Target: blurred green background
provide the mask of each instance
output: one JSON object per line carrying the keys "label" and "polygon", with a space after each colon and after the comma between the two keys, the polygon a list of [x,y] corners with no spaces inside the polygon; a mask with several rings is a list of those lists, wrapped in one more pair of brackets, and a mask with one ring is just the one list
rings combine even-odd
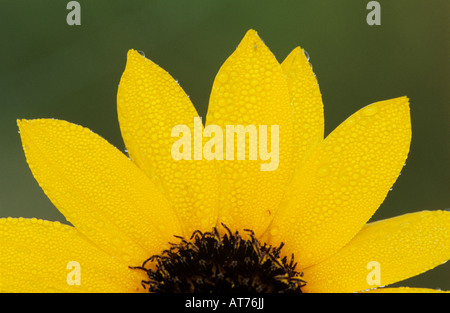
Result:
{"label": "blurred green background", "polygon": [[[449,208],[449,87],[450,1],[424,1],[411,0],[381,1],[381,26],[369,26],[366,22],[368,1],[248,1],[147,1],[81,1],[81,26],[67,26],[67,1],[2,1],[0,5],[0,90],[0,217],[34,217],[65,222],[64,218],[46,197],[32,176],[24,157],[16,124],[16,118],[58,118],[88,127],[123,151],[124,147],[118,125],[115,100],[118,83],[125,65],[127,49],[143,50],[147,56],[165,69],[178,80],[196,106],[200,114],[205,116],[213,79],[220,66],[233,51],[247,30],[253,27],[281,62],[295,46],[301,45],[309,54],[323,94],[327,134],[355,111],[375,101],[406,95],[411,99],[413,137],[407,165],[383,204],[372,219],[376,220],[409,212]],[[446,263],[427,273],[397,284],[450,290],[450,264]]]}

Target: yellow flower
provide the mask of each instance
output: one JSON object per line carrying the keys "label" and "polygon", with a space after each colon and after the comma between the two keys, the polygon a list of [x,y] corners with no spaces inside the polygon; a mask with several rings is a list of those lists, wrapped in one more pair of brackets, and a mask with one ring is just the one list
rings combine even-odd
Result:
{"label": "yellow flower", "polygon": [[[0,240],[1,292],[126,292],[143,291],[148,272],[137,268],[153,255],[160,255],[176,240],[175,235],[189,239],[194,231],[211,232],[222,223],[233,232],[252,229],[256,241],[277,247],[283,242],[280,257],[294,255],[297,274],[303,272],[301,288],[303,292],[356,292],[387,285],[421,273],[447,261],[450,256],[450,211],[424,211],[366,224],[382,202],[401,171],[408,154],[411,135],[408,98],[404,97],[374,103],[356,112],[324,139],[322,99],[316,79],[302,48],[297,48],[280,64],[254,31],[250,29],[234,52],[221,67],[213,84],[205,129],[210,125],[225,129],[227,125],[279,125],[279,158],[276,170],[261,171],[261,160],[206,160],[193,153],[191,160],[174,160],[171,149],[175,141],[172,132],[175,125],[186,125],[193,129],[197,113],[184,91],[169,74],[134,50],[129,51],[126,68],[121,80],[117,98],[120,127],[129,154],[129,158],[92,131],[64,121],[48,119],[18,121],[24,151],[32,173],[48,197],[73,226],[36,219],[12,218],[0,219]],[[208,136],[194,136],[190,139],[193,145],[206,143]],[[380,291],[419,292],[428,290],[403,288]],[[220,241],[227,233],[221,230]]]}

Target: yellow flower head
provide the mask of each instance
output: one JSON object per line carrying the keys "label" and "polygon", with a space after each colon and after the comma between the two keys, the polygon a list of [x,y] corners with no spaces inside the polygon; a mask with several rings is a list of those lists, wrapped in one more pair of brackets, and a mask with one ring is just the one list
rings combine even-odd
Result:
{"label": "yellow flower head", "polygon": [[[298,47],[280,64],[254,31],[250,30],[220,69],[213,84],[207,117],[203,124],[189,98],[175,80],[163,69],[134,50],[129,51],[126,68],[120,82],[117,98],[120,127],[129,157],[86,128],[58,119],[18,120],[24,151],[32,173],[48,197],[73,226],[35,219],[11,218],[0,219],[0,290],[6,292],[128,292],[158,290],[159,286],[174,286],[173,291],[220,291],[226,282],[228,288],[248,288],[254,291],[274,291],[280,283],[291,291],[314,292],[356,292],[387,285],[421,273],[447,261],[450,256],[450,211],[424,211],[366,224],[383,201],[402,169],[409,150],[411,131],[408,99],[403,97],[377,102],[361,109],[346,120],[324,139],[324,123],[322,99],[315,75],[303,50]],[[187,264],[196,259],[195,268],[184,269],[182,278],[171,276],[170,266]],[[402,288],[381,291],[416,292],[426,290]],[[262,276],[255,272],[270,263],[271,269],[264,268]],[[268,274],[274,283],[263,284]]]}

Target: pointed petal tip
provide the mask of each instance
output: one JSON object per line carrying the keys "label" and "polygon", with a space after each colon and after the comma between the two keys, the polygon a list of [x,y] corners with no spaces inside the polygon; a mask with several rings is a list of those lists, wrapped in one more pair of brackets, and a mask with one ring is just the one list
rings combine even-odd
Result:
{"label": "pointed petal tip", "polygon": [[294,68],[308,68],[312,72],[311,66],[309,62],[309,57],[307,53],[304,49],[299,46],[298,46],[292,50],[282,63],[282,65],[286,71],[288,71]]}
{"label": "pointed petal tip", "polygon": [[405,121],[407,121],[408,127],[411,128],[411,124],[410,117],[411,113],[410,112],[410,102],[408,97],[406,96],[399,96],[401,97],[394,98],[389,100],[389,101],[393,107],[394,106],[397,107],[400,111],[404,112]]}
{"label": "pointed petal tip", "polygon": [[128,49],[127,56],[129,58],[135,56],[145,57],[143,55],[136,50],[134,49],[130,49],[129,51]]}
{"label": "pointed petal tip", "polygon": [[124,74],[127,73],[133,73],[133,75],[137,75],[133,71],[146,71],[151,70],[160,69],[160,66],[150,59],[146,57],[144,53],[141,51],[133,49],[130,49],[127,54],[126,66],[125,67]]}
{"label": "pointed petal tip", "polygon": [[306,58],[305,50],[300,46],[295,47],[293,50],[292,50],[290,54],[292,54],[296,56],[305,56]]}
{"label": "pointed petal tip", "polygon": [[243,37],[248,36],[258,36],[259,38],[257,31],[251,28],[252,29],[250,29],[247,31],[245,36]]}
{"label": "pointed petal tip", "polygon": [[24,119],[20,118],[22,119],[17,119],[16,121],[18,126],[19,126],[24,123],[29,123],[33,121],[34,120],[36,119]]}
{"label": "pointed petal tip", "polygon": [[127,60],[126,65],[129,66],[131,64],[135,64],[138,59],[139,61],[139,58],[142,58],[142,54],[141,56],[137,51],[138,50],[130,49],[127,53]]}
{"label": "pointed petal tip", "polygon": [[145,57],[145,55],[137,50],[133,49],[130,49],[127,53],[127,55],[125,71],[139,67],[143,62],[150,61],[152,61]]}
{"label": "pointed petal tip", "polygon": [[400,96],[395,98],[392,98],[385,101],[390,101],[397,104],[409,106],[410,102],[408,97],[405,94],[404,96]]}
{"label": "pointed petal tip", "polygon": [[252,29],[248,30],[243,38],[240,43],[239,46],[242,46],[251,48],[255,48],[259,45],[257,44],[264,44],[262,40],[256,31]]}
{"label": "pointed petal tip", "polygon": [[389,109],[387,110],[392,112],[397,111],[402,112],[403,117],[409,118],[410,114],[410,104],[408,96],[399,96],[401,97],[392,98],[371,103],[360,109],[363,115],[368,116],[373,114],[378,111],[377,107],[384,107]]}
{"label": "pointed petal tip", "polygon": [[395,98],[391,99],[394,100],[400,100],[398,101],[404,104],[409,105],[410,101],[409,102],[409,97],[405,95],[403,96],[402,96]]}
{"label": "pointed petal tip", "polygon": [[31,123],[33,120],[34,119],[27,120],[29,119],[17,119],[16,122],[19,129],[19,132],[22,133],[27,124]]}

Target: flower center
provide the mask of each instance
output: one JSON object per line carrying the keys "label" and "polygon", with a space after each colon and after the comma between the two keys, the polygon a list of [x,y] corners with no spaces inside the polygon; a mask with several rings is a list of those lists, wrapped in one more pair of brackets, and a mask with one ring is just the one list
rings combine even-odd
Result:
{"label": "flower center", "polygon": [[[245,239],[236,230],[233,234],[226,225],[222,224],[227,232],[222,236],[215,227],[212,232],[194,231],[189,241],[179,236],[174,236],[181,240],[178,244],[170,243],[171,247],[159,255],[155,255],[143,262],[142,266],[129,268],[146,271],[149,280],[143,280],[142,284],[149,292],[186,293],[215,293],[238,292],[261,293],[294,292],[301,293],[301,287],[305,285],[305,281],[301,279],[302,273],[295,271],[294,254],[290,260],[286,257],[280,258],[280,253],[283,243],[278,247],[273,247],[264,243],[263,245],[256,239],[253,230],[245,230],[248,234]],[[155,262],[154,269],[150,269],[145,266],[150,262]]]}

